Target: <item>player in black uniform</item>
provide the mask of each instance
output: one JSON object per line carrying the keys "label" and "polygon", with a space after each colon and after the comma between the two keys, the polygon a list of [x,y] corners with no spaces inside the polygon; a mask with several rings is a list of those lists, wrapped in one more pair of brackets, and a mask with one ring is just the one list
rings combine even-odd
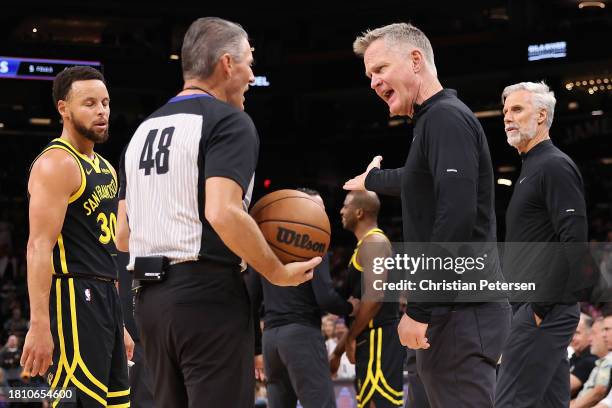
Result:
{"label": "player in black uniform", "polygon": [[[116,172],[107,161],[93,151],[94,145],[108,140],[109,97],[102,74],[91,67],[73,67],[59,73],[53,84],[53,97],[63,121],[62,137],[53,140],[35,160],[31,168],[28,186],[30,233],[27,250],[28,284],[31,313],[31,325],[26,337],[21,362],[25,370],[41,376],[46,374],[51,389],[75,388],[78,406],[91,407],[107,406],[129,407],[129,391],[125,342],[134,345],[125,330],[116,285],[117,273],[113,256],[116,250],[114,245],[118,186]],[[64,404],[56,399],[52,407]]]}
{"label": "player in black uniform", "polygon": [[377,294],[369,292],[362,293],[362,279],[372,276],[373,257],[391,257],[392,250],[389,240],[378,226],[377,221],[380,203],[376,193],[363,191],[354,191],[347,194],[341,212],[343,227],[355,234],[358,242],[349,264],[348,289],[351,295],[361,299],[360,307],[345,337],[341,339],[331,357],[332,372],[337,370],[341,355],[346,351],[348,359],[356,365],[356,384],[358,403],[358,408],[370,408],[397,407],[403,405],[403,391],[402,370],[405,353],[399,341],[397,330],[399,319],[399,302],[384,301],[381,293]]}

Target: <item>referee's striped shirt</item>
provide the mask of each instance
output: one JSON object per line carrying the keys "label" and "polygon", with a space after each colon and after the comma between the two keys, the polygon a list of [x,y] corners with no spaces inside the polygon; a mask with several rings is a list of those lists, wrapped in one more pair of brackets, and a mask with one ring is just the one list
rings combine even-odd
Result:
{"label": "referee's striped shirt", "polygon": [[259,147],[259,140],[255,127],[247,114],[206,94],[176,96],[151,115],[139,126],[125,150],[120,167],[121,188],[120,199],[125,199],[130,230],[129,246],[130,258],[128,269],[133,269],[135,256],[166,256],[174,263],[200,259],[206,259],[228,264],[240,264],[240,258],[228,249],[204,217],[205,193],[205,180],[210,177],[224,177],[232,179],[240,185],[243,191],[243,204],[246,210],[250,202]]}

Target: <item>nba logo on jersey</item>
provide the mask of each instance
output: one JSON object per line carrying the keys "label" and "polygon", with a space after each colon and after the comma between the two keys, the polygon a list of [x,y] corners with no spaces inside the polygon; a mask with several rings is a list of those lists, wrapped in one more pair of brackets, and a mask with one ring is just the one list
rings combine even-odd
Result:
{"label": "nba logo on jersey", "polygon": [[86,301],[90,302],[91,300],[91,293],[89,288],[88,288],[84,290]]}

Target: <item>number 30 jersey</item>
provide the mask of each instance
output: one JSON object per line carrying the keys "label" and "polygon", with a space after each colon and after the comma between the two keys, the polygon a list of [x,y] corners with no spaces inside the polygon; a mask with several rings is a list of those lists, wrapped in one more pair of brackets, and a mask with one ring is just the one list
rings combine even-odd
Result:
{"label": "number 30 jersey", "polygon": [[58,138],[50,142],[44,150],[34,161],[46,152],[52,149],[61,149],[73,156],[79,167],[81,175],[81,185],[70,197],[63,225],[52,253],[53,273],[57,275],[63,274],[96,276],[109,279],[117,279],[117,271],[114,258],[116,254],[115,237],[118,185],[117,178],[109,162],[96,153],[92,159],[80,153],[66,140]]}

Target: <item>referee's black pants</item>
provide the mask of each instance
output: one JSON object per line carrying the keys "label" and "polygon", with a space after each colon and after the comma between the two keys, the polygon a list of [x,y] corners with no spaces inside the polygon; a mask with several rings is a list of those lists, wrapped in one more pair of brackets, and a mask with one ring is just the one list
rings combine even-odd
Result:
{"label": "referee's black pants", "polygon": [[208,262],[184,262],[171,266],[164,282],[145,285],[137,295],[136,318],[145,352],[146,360],[154,375],[154,396],[156,407],[220,407],[235,408],[252,407],[254,403],[254,345],[252,316],[247,292],[239,269]]}

